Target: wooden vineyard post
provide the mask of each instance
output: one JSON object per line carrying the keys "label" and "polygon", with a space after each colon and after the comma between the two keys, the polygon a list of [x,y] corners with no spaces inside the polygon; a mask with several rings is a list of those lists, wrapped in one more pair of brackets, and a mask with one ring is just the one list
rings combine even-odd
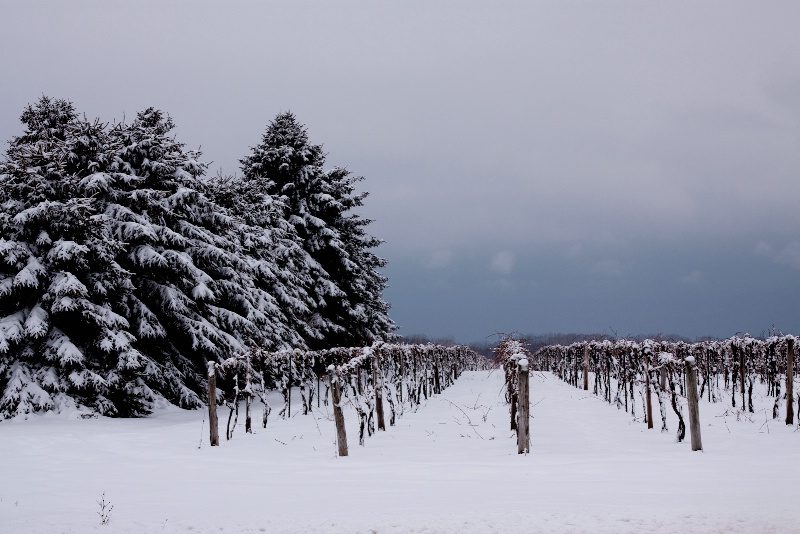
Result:
{"label": "wooden vineyard post", "polygon": [[246,359],[246,363],[245,394],[246,408],[245,429],[246,433],[252,433],[251,414],[251,394],[252,390],[251,381],[251,363],[249,353]]}
{"label": "wooden vineyard post", "polygon": [[380,353],[376,349],[373,353],[372,366],[373,364],[373,382],[375,390],[375,395],[377,419],[377,429],[386,431],[385,422],[383,400],[383,381],[380,368]]}
{"label": "wooden vineyard post", "polygon": [[588,389],[588,379],[589,357],[589,348],[588,344],[584,346],[584,354],[583,377],[583,388],[586,392]]}
{"label": "wooden vineyard post", "polygon": [[343,414],[340,404],[340,393],[338,381],[334,365],[330,365],[327,370],[329,375],[329,383],[331,391],[334,417],[337,433],[338,456],[348,456],[347,440]]}
{"label": "wooden vineyard post", "polygon": [[210,446],[219,446],[218,418],[217,413],[216,390],[216,376],[215,363],[211,360],[208,364],[208,399],[209,419],[210,441]]}
{"label": "wooden vineyard post", "polygon": [[406,383],[405,366],[406,355],[405,350],[399,358],[400,370],[400,375],[402,378],[398,392],[399,402],[402,404],[404,401],[404,387]]}
{"label": "wooden vineyard post", "polygon": [[528,360],[524,358],[518,361],[517,379],[518,385],[517,440],[518,450],[518,454],[528,454],[530,447],[529,416],[529,379]]}
{"label": "wooden vineyard post", "polygon": [[288,373],[288,388],[286,400],[286,413],[284,418],[291,418],[291,401],[292,379],[293,379],[292,374],[293,367],[292,362],[292,356],[287,357]]}
{"label": "wooden vineyard post", "polygon": [[741,409],[744,413],[746,407],[745,400],[745,378],[746,374],[745,363],[746,363],[745,356],[745,352],[744,348],[739,348],[739,361],[740,387],[742,399]]}
{"label": "wooden vineyard post", "polygon": [[692,451],[702,450],[701,436],[700,431],[697,379],[695,358],[693,356],[685,357],[686,382],[691,440]]}
{"label": "wooden vineyard post", "polygon": [[649,354],[645,354],[644,358],[645,362],[645,372],[646,402],[646,406],[647,428],[652,430],[653,426],[652,406],[651,393],[650,375],[649,364]]}
{"label": "wooden vineyard post", "polygon": [[787,338],[787,353],[786,376],[786,418],[785,423],[791,426],[794,422],[793,388],[794,374],[793,365],[794,367],[794,337]]}

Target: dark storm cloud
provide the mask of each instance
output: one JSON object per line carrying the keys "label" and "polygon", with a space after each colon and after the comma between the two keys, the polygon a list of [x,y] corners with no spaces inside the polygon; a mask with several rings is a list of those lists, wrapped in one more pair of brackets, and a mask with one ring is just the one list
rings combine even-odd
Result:
{"label": "dark storm cloud", "polygon": [[[129,118],[144,107],[157,106],[174,116],[180,141],[203,149],[213,171],[233,172],[275,113],[290,109],[308,126],[312,141],[324,143],[331,164],[344,165],[367,178],[365,215],[376,220],[371,230],[388,243],[379,251],[390,260],[392,311],[406,333],[425,332],[471,339],[499,329],[528,331],[604,329],[610,324],[622,334],[670,330],[696,335],[763,329],[776,322],[789,331],[800,327],[793,311],[800,265],[791,259],[800,237],[800,150],[800,56],[796,28],[800,7],[796,2],[710,2],[663,5],[634,2],[344,2],[335,4],[236,2],[0,2],[0,140],[19,134],[18,117],[23,107],[43,94],[72,99],[79,111],[107,120]],[[744,310],[730,299],[744,293],[756,304]]]}

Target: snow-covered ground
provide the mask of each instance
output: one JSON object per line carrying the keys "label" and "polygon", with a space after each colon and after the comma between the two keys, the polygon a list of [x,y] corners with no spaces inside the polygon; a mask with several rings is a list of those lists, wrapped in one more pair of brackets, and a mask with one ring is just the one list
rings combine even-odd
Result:
{"label": "snow-covered ground", "polygon": [[[0,423],[0,534],[35,533],[368,533],[568,533],[800,532],[800,432],[766,416],[773,400],[758,398],[756,414],[738,418],[729,405],[701,403],[704,452],[692,452],[688,441],[675,443],[676,421],[671,417],[668,435],[652,429],[591,395],[571,387],[548,374],[531,374],[531,455],[518,455],[504,400],[501,372],[466,372],[452,388],[426,402],[416,413],[406,412],[395,425],[367,439],[364,448],[357,445],[357,422],[353,410],[345,410],[351,456],[336,458],[332,417],[324,405],[313,417],[296,414],[284,421],[273,415],[266,430],[257,425],[255,435],[245,435],[242,416],[232,441],[223,440],[227,409],[220,409],[221,447],[208,447],[208,427],[202,411],[161,410],[151,417],[137,420],[79,419],[53,415]],[[102,496],[113,506],[107,525],[101,525],[99,502]]]}

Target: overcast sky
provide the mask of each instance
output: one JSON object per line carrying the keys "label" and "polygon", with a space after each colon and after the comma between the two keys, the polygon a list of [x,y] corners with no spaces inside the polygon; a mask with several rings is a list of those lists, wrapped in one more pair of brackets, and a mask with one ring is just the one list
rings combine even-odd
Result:
{"label": "overcast sky", "polygon": [[377,252],[389,260],[387,297],[401,332],[476,341],[497,332],[602,332],[610,335],[665,334],[724,337],[738,333],[800,332],[800,2],[706,1],[702,2],[454,1],[353,2],[19,1],[0,0],[0,142],[19,134],[22,108],[42,95],[70,99],[81,113],[111,122],[153,105],[174,117],[177,138],[193,148],[201,147],[212,172],[238,173],[238,160],[259,140],[268,122],[280,111],[291,110],[308,129],[311,141],[324,145],[330,165],[341,165],[366,178],[363,187],[371,193],[362,214],[374,220],[371,233],[387,241]]}

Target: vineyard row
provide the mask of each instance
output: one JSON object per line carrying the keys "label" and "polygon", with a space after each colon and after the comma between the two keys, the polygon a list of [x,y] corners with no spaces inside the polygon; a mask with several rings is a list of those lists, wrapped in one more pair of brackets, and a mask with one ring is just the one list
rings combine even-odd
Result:
{"label": "vineyard row", "polygon": [[[221,403],[230,408],[226,436],[231,439],[238,417],[240,399],[245,403],[245,432],[252,432],[251,405],[256,398],[263,404],[262,425],[266,426],[273,408],[266,398],[269,391],[280,391],[283,401],[277,415],[285,418],[292,415],[292,388],[298,388],[300,393],[300,408],[303,414],[310,413],[314,404],[332,405],[338,422],[341,405],[352,404],[359,418],[359,443],[363,446],[365,434],[372,435],[376,429],[385,430],[384,400],[389,409],[389,426],[394,425],[396,418],[407,408],[414,410],[423,400],[448,388],[465,370],[481,370],[490,366],[490,362],[466,346],[411,345],[377,343],[372,346],[360,348],[339,348],[317,351],[298,350],[271,352],[255,348],[221,362],[210,362],[208,370],[209,390],[209,412],[211,423],[211,444],[217,446],[216,421],[216,406]],[[342,450],[343,428],[339,430],[340,452],[346,454],[346,445]]]}
{"label": "vineyard row", "polygon": [[[514,382],[512,367],[521,356],[527,357],[535,369],[549,371],[571,385],[594,393],[606,401],[635,415],[637,392],[643,403],[644,423],[653,428],[652,397],[656,397],[661,412],[662,430],[666,431],[666,402],[670,404],[679,421],[678,441],[685,437],[683,410],[684,400],[690,396],[686,379],[689,368],[696,370],[700,398],[713,402],[730,402],[733,408],[753,413],[753,388],[756,383],[764,384],[768,396],[775,397],[771,415],[776,420],[785,406],[785,424],[795,424],[794,390],[795,372],[794,359],[798,338],[794,336],[777,336],[762,340],[746,336],[723,340],[693,343],[652,340],[636,341],[625,340],[580,342],[565,346],[560,345],[546,346],[531,354],[519,346],[499,347],[499,355],[506,371],[509,401],[512,405],[512,427],[516,386]],[[797,412],[800,412],[800,398],[797,398]]]}

